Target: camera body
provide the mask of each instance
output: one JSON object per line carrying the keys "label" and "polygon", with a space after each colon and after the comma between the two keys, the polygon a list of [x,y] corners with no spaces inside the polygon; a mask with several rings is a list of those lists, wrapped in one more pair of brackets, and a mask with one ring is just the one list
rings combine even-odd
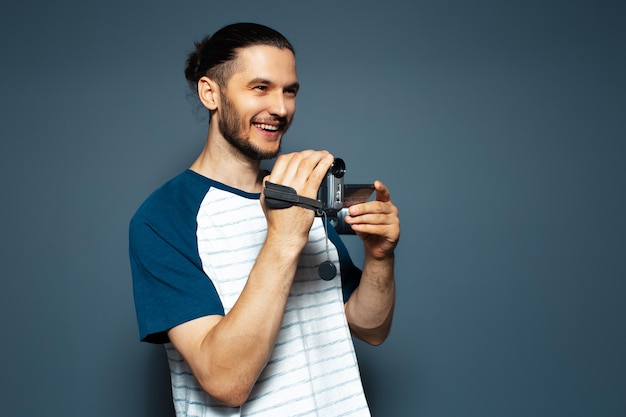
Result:
{"label": "camera body", "polygon": [[347,214],[348,208],[352,205],[367,201],[375,189],[372,184],[346,184],[344,179],[346,168],[344,160],[340,158],[336,158],[327,173],[318,191],[318,199],[323,205],[322,209],[330,222],[339,234],[353,234],[355,233],[350,226],[345,222],[344,218]]}

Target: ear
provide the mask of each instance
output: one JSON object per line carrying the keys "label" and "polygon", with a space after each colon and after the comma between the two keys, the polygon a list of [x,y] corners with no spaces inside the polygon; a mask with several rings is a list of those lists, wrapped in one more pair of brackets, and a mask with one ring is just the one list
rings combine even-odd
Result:
{"label": "ear", "polygon": [[198,80],[198,95],[200,100],[206,108],[212,111],[216,110],[218,106],[219,102],[219,85],[213,80],[205,76],[204,76]]}

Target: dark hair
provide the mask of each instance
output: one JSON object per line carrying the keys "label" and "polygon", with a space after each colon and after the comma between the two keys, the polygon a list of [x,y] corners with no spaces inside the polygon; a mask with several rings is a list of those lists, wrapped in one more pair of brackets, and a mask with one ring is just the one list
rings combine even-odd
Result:
{"label": "dark hair", "polygon": [[195,42],[195,50],[190,53],[186,63],[185,76],[191,88],[195,91],[198,82],[201,77],[206,76],[213,79],[221,85],[224,86],[233,71],[236,58],[240,49],[251,46],[260,45],[274,46],[281,49],[288,49],[295,54],[293,46],[282,34],[266,26],[254,23],[236,23],[224,27],[216,32],[211,36],[207,36],[199,42]]}

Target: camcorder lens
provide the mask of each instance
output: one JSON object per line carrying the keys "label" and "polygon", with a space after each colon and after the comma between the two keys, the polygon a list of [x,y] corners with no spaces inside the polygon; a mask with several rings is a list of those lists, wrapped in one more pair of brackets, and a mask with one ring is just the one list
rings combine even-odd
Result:
{"label": "camcorder lens", "polygon": [[330,168],[330,173],[334,176],[338,178],[342,178],[344,175],[346,171],[345,164],[344,160],[340,158],[335,158],[334,162],[333,163]]}

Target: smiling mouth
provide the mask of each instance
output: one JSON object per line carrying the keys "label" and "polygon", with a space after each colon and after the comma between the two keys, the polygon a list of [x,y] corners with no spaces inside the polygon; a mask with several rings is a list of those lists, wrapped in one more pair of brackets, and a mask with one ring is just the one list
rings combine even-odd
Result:
{"label": "smiling mouth", "polygon": [[262,130],[269,132],[277,132],[282,129],[281,128],[282,124],[278,124],[274,125],[275,124],[257,123],[253,123],[254,126]]}

